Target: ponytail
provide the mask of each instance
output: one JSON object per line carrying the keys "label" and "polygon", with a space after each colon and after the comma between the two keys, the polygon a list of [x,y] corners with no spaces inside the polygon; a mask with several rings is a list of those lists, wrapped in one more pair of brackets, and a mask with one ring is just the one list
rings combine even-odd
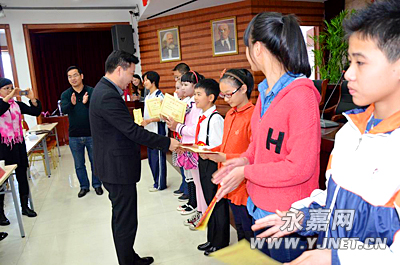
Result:
{"label": "ponytail", "polygon": [[262,12],[253,18],[246,29],[244,35],[244,39],[245,45],[251,49],[251,46],[258,41],[262,43],[269,51],[283,66],[286,71],[292,74],[305,74],[308,78],[311,74],[311,68],[309,64],[306,46],[297,18],[293,15],[287,15],[283,16],[282,14],[273,12]]}

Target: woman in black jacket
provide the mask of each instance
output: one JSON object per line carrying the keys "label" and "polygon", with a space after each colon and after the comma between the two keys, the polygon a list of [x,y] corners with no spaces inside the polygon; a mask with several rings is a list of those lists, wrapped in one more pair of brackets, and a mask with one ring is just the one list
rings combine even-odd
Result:
{"label": "woman in black jacket", "polygon": [[[17,164],[18,166],[15,171],[17,180],[19,185],[20,203],[21,201],[22,214],[31,217],[37,217],[36,213],[28,207],[29,189],[27,175],[28,160],[23,133],[22,122],[22,115],[26,114],[35,116],[39,116],[42,108],[39,100],[35,99],[33,91],[29,88],[27,96],[30,100],[28,105],[22,102],[12,99],[19,94],[21,90],[18,88],[14,88],[12,82],[8,79],[4,78],[0,78],[0,160],[5,160],[5,165]],[[0,197],[0,225],[9,225],[10,223],[4,214],[4,193]]]}

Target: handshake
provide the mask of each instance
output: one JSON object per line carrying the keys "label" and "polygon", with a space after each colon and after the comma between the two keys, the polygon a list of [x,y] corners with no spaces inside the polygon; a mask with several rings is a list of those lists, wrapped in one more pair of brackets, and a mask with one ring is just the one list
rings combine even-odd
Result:
{"label": "handshake", "polygon": [[174,151],[181,146],[181,143],[175,139],[174,138],[170,138],[170,144],[169,149],[170,151]]}

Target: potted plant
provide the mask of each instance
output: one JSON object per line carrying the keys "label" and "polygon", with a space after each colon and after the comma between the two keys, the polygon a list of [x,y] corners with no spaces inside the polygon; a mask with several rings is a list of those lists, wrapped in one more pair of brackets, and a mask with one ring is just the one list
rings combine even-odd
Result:
{"label": "potted plant", "polygon": [[348,43],[344,40],[345,34],[342,25],[343,21],[347,16],[349,12],[347,10],[343,11],[337,16],[329,21],[324,20],[325,28],[318,36],[311,36],[318,48],[312,50],[315,56],[315,66],[318,68],[321,80],[328,79],[330,83],[336,84],[339,80],[342,74],[342,72],[348,62],[347,57]]}

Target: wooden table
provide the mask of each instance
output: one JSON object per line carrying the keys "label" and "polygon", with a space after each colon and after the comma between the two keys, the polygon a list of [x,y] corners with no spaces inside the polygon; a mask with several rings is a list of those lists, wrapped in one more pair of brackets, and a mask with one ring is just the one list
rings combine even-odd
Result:
{"label": "wooden table", "polygon": [[[7,165],[9,166],[5,166],[5,171],[4,175],[0,177],[0,185],[1,189],[0,194],[11,193],[12,193],[12,196],[18,222],[21,236],[23,238],[25,237],[24,226],[23,228],[22,218],[17,197],[16,191],[14,183],[14,177],[12,174],[17,167],[17,165]],[[11,191],[7,189],[5,184],[7,180],[8,181]]]}
{"label": "wooden table", "polygon": [[[33,128],[28,131],[29,135],[31,133],[35,134],[39,137],[38,139],[28,140],[30,139],[25,138],[26,142],[27,152],[28,156],[32,151],[39,150],[43,150],[45,158],[45,163],[48,174],[48,177],[51,177],[51,173],[50,160],[48,155],[47,140],[46,142],[47,137],[53,135],[55,134],[57,142],[58,152],[59,157],[61,156],[60,151],[58,139],[57,135],[57,131],[56,127],[58,123],[53,123],[49,124],[40,124],[33,127]],[[37,134],[39,132],[45,132],[43,133]],[[53,134],[51,132],[54,130]],[[41,143],[39,146],[39,142]]]}
{"label": "wooden table", "polygon": [[39,124],[30,129],[29,132],[44,131],[49,131],[48,137],[49,136],[55,136],[57,144],[58,152],[59,157],[61,157],[59,143],[57,131],[56,125],[57,127],[58,123],[59,122],[54,122],[56,123],[47,123]]}
{"label": "wooden table", "polygon": [[[43,150],[43,151],[45,158],[45,165],[47,170],[48,176],[49,177],[51,177],[51,173],[50,160],[48,155],[47,142],[46,140],[48,133],[44,133],[40,134],[36,134],[37,138],[30,140],[28,135],[27,137],[26,135],[25,140],[27,153],[28,157],[33,151],[39,150]],[[30,170],[27,175],[30,176]],[[29,135],[31,134],[26,134]],[[28,169],[29,171],[29,166]]]}
{"label": "wooden table", "polygon": [[57,122],[58,124],[56,130],[57,128],[57,135],[60,147],[61,146],[70,144],[69,143],[69,122],[68,115],[64,115],[62,116],[57,116],[43,117],[42,120],[43,123],[53,123]]}

